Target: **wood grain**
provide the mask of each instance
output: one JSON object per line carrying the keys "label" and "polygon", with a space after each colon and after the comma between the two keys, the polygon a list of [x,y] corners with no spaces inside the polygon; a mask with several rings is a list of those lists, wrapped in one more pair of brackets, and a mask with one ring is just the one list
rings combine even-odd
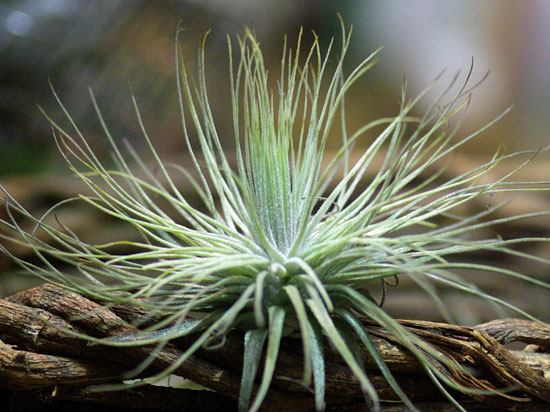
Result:
{"label": "wood grain", "polygon": [[[211,410],[207,398],[220,410],[234,410],[239,390],[242,359],[242,336],[237,332],[230,333],[224,346],[214,350],[200,349],[173,372],[213,390],[208,392],[152,386],[133,388],[123,392],[97,391],[98,384],[124,381],[125,374],[156,350],[156,355],[150,366],[140,377],[152,375],[176,362],[193,341],[193,337],[182,338],[167,344],[161,349],[151,346],[117,348],[101,345],[91,345],[77,336],[80,332],[99,337],[139,333],[132,323],[144,314],[121,306],[107,309],[99,303],[52,285],[46,284],[0,300],[0,387],[10,389],[3,396],[14,396],[22,391],[55,401],[77,402],[153,410]],[[453,382],[494,393],[493,395],[454,393],[471,411],[492,410],[538,411],[550,408],[550,344],[549,325],[517,319],[505,319],[470,328],[433,322],[402,320],[401,324],[436,348],[457,364],[455,369],[434,360],[434,365]],[[375,324],[365,321],[364,328],[372,337],[382,357],[407,395],[425,412],[451,406],[442,396],[413,356],[402,348],[389,334]],[[302,374],[301,343],[292,339],[284,339],[274,382],[263,409],[267,411],[285,410],[308,411],[313,409],[312,395],[297,382]],[[339,356],[330,346],[326,346],[326,386],[327,410],[366,410],[358,382]],[[405,411],[394,392],[377,370],[375,362],[364,351],[363,356],[369,376],[383,401],[383,411]],[[530,351],[510,351],[503,345],[513,341],[521,341],[531,344]],[[512,385],[519,389],[511,393],[503,393],[498,391]],[[465,374],[460,365],[476,371],[474,376]],[[172,401],[161,401],[169,395]]]}

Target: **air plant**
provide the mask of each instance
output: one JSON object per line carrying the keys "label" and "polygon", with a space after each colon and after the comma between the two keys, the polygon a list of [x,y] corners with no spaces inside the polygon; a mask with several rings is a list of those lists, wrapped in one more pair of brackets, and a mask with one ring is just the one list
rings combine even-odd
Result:
{"label": "air plant", "polygon": [[[420,118],[410,113],[427,91],[409,101],[403,87],[398,115],[368,123],[348,136],[343,107],[345,93],[376,63],[376,51],[346,75],[343,63],[351,38],[342,23],[342,38],[336,61],[333,41],[324,54],[316,37],[310,49],[301,51],[301,35],[294,50],[284,47],[281,62],[281,74],[275,90],[270,90],[260,45],[249,29],[238,40],[237,53],[228,38],[234,150],[226,150],[226,141],[219,135],[209,103],[205,73],[204,42],[200,52],[198,77],[190,77],[180,50],[175,48],[183,131],[192,169],[161,161],[142,121],[133,96],[137,119],[155,164],[149,166],[130,145],[121,148],[105,123],[92,92],[91,99],[111,148],[116,167],[110,169],[98,159],[54,91],[54,95],[72,127],[70,133],[52,121],[55,140],[69,167],[92,192],[77,198],[136,228],[144,241],[122,240],[106,244],[87,244],[62,224],[47,224],[44,216],[35,218],[6,192],[7,219],[0,237],[33,248],[41,263],[25,261],[2,249],[28,271],[52,283],[108,303],[140,306],[164,318],[138,336],[101,339],[99,343],[116,346],[162,344],[190,333],[197,338],[175,365],[155,377],[166,377],[200,347],[221,345],[227,332],[237,329],[244,332],[244,358],[239,410],[258,411],[273,379],[281,341],[287,335],[301,338],[303,352],[303,377],[300,384],[312,389],[317,410],[324,409],[324,341],[334,346],[360,383],[367,402],[376,411],[380,400],[356,352],[361,345],[369,352],[396,393],[412,410],[416,409],[393,378],[361,322],[365,317],[381,326],[416,357],[443,393],[462,410],[445,388],[469,390],[452,382],[429,361],[432,357],[452,368],[458,367],[391,317],[370,294],[396,277],[409,277],[434,300],[444,316],[452,318],[433,284],[451,287],[530,317],[520,309],[486,293],[454,272],[458,269],[498,273],[550,288],[548,284],[509,269],[459,261],[459,255],[486,250],[547,262],[513,249],[515,244],[548,239],[473,239],[470,232],[537,214],[488,219],[493,209],[461,218],[453,210],[483,194],[548,190],[547,182],[508,182],[512,172],[493,182],[484,184],[480,178],[503,161],[520,154],[496,155],[489,162],[441,183],[433,184],[442,175],[445,161],[457,148],[479,135],[486,127],[463,139],[456,138],[458,128],[469,103],[470,91],[465,85],[446,102],[451,87]],[[335,120],[342,120],[342,148],[329,156],[324,152]],[[175,183],[176,173],[188,181],[202,201],[200,209],[191,204]],[[383,161],[373,178],[365,182],[365,171],[380,157]],[[27,233],[17,222],[20,215],[35,222],[35,230]],[[52,260],[75,266],[79,274],[62,272]],[[366,147],[358,156],[350,157],[354,146]],[[263,371],[254,396],[253,389],[258,369]],[[117,246],[130,246],[133,252],[115,252]],[[50,236],[48,243],[37,236],[38,230]],[[198,139],[199,149],[193,149],[192,134]],[[429,170],[436,170],[429,179],[423,179]]]}

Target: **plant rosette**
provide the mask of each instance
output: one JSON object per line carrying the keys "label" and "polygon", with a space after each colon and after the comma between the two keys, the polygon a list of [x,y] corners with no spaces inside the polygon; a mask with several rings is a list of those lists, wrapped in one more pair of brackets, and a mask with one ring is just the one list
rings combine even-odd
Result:
{"label": "plant rosette", "polygon": [[[155,164],[148,166],[130,145],[120,148],[104,120],[92,92],[91,99],[111,148],[116,167],[111,168],[100,162],[54,91],[55,97],[71,125],[68,131],[52,121],[55,141],[71,170],[92,193],[62,202],[83,201],[114,218],[134,226],[144,241],[121,240],[105,244],[87,244],[61,223],[47,225],[45,217],[54,213],[56,206],[37,219],[4,190],[8,218],[2,222],[1,238],[33,249],[38,259],[32,262],[18,258],[4,246],[0,248],[26,270],[54,284],[104,302],[144,307],[151,316],[164,318],[137,336],[100,339],[100,344],[118,346],[157,344],[161,347],[171,339],[194,333],[196,339],[175,364],[153,378],[167,377],[200,347],[222,346],[226,333],[237,328],[244,332],[244,361],[238,410],[258,411],[271,385],[281,341],[286,335],[300,338],[303,350],[303,375],[301,384],[313,391],[316,410],[324,409],[324,342],[329,341],[359,381],[368,405],[378,411],[380,400],[357,354],[360,345],[370,354],[395,392],[411,410],[417,410],[393,377],[361,323],[361,318],[376,322],[417,358],[436,385],[459,410],[464,410],[447,390],[476,391],[456,384],[430,362],[432,357],[451,369],[461,368],[388,315],[370,293],[398,277],[409,277],[434,301],[446,319],[453,320],[434,284],[455,288],[530,318],[529,314],[497,297],[489,295],[457,274],[458,269],[502,274],[549,289],[550,285],[510,269],[465,261],[456,258],[472,252],[492,251],[548,263],[546,259],[516,251],[515,244],[530,242],[548,242],[548,238],[474,239],[470,233],[498,224],[541,215],[549,212],[490,219],[497,206],[473,216],[459,216],[453,211],[483,194],[549,190],[549,182],[510,182],[515,170],[488,184],[480,178],[507,159],[526,154],[528,159],[538,151],[493,156],[492,160],[455,177],[433,184],[443,173],[442,164],[458,149],[492,124],[462,139],[455,136],[469,104],[471,90],[464,86],[450,98],[450,89],[434,101],[422,117],[410,113],[427,92],[409,101],[403,87],[398,115],[370,122],[350,135],[346,134],[344,95],[376,62],[376,51],[347,74],[343,63],[351,39],[342,22],[342,38],[339,48],[332,41],[323,54],[316,37],[310,49],[301,51],[301,35],[294,50],[284,45],[277,90],[270,89],[259,43],[249,29],[237,41],[237,52],[228,38],[234,150],[225,150],[208,102],[203,41],[196,78],[191,78],[177,45],[176,60],[183,132],[192,168],[163,162],[154,149],[133,98],[138,123]],[[336,118],[342,122],[342,146],[329,157],[324,149]],[[202,201],[200,209],[192,205],[174,182],[175,174],[185,177]],[[384,159],[373,177],[366,183],[365,173],[375,159]],[[17,222],[22,218],[34,221],[34,230],[25,232]],[[78,274],[62,272],[54,262],[72,265]],[[359,140],[365,149],[351,159],[351,151]],[[198,139],[198,149],[193,148],[191,134]],[[263,371],[253,392],[258,370]],[[422,180],[428,170],[438,171]],[[133,252],[120,253],[121,245]],[[97,342],[92,336],[80,337]],[[132,168],[140,169],[139,178]]]}

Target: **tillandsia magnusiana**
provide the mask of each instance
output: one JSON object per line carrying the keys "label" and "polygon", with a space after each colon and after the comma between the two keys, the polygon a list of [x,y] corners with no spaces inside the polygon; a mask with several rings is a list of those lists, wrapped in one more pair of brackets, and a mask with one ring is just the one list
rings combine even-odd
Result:
{"label": "tillandsia magnusiana", "polygon": [[[2,222],[1,238],[32,248],[40,263],[21,260],[0,245],[1,249],[25,269],[52,283],[108,303],[141,306],[165,319],[136,337],[102,339],[101,344],[119,346],[161,344],[190,333],[197,338],[176,364],[155,377],[166,377],[201,346],[222,344],[224,335],[235,328],[244,331],[244,362],[238,409],[258,411],[271,385],[282,337],[300,337],[303,349],[303,385],[312,389],[317,410],[324,409],[324,340],[333,345],[359,381],[366,400],[377,411],[380,399],[355,352],[359,344],[369,352],[396,393],[412,410],[416,409],[393,378],[360,322],[366,317],[380,325],[419,360],[438,387],[462,410],[445,388],[461,389],[429,362],[430,357],[457,368],[438,351],[399,324],[371,296],[372,289],[399,276],[409,276],[435,301],[445,316],[451,317],[432,284],[436,282],[530,316],[514,306],[488,294],[455,273],[456,269],[498,273],[549,288],[547,284],[509,269],[459,261],[456,256],[484,249],[549,262],[512,249],[517,243],[549,240],[532,238],[471,240],[470,232],[535,214],[488,220],[493,209],[462,218],[452,211],[482,194],[548,190],[549,182],[509,182],[512,172],[489,184],[479,179],[503,161],[520,154],[498,155],[485,164],[438,184],[433,184],[442,173],[441,162],[463,144],[479,135],[485,128],[463,139],[456,139],[458,125],[469,104],[470,90],[465,86],[446,102],[441,95],[420,118],[410,112],[426,93],[408,101],[403,87],[398,115],[370,122],[349,136],[343,123],[343,146],[328,159],[324,149],[336,118],[345,123],[343,104],[345,94],[376,61],[376,51],[346,75],[343,64],[351,35],[342,24],[342,39],[337,61],[330,61],[336,47],[332,42],[323,54],[316,37],[310,49],[301,52],[300,37],[294,51],[284,45],[278,89],[270,90],[260,46],[251,30],[238,39],[237,53],[228,38],[231,99],[235,151],[225,149],[210,109],[205,76],[204,41],[196,80],[190,78],[179,48],[175,49],[183,132],[193,170],[160,161],[136,108],[137,119],[155,164],[150,166],[129,146],[121,149],[105,123],[92,93],[91,98],[108,141],[117,167],[111,170],[98,159],[54,91],[55,96],[73,128],[69,133],[52,121],[55,140],[68,165],[93,194],[77,197],[103,212],[134,227],[142,236],[143,242],[123,240],[107,244],[87,244],[62,224],[47,224],[44,217],[35,218],[8,193],[4,193],[9,218]],[[174,172],[189,180],[203,204],[197,209],[175,185]],[[353,161],[350,156],[353,146],[375,128],[382,130]],[[372,179],[365,183],[365,173],[376,157],[384,160]],[[25,232],[17,223],[19,216],[35,221],[35,231]],[[53,262],[65,262],[77,268],[78,275],[61,272]],[[252,391],[262,358],[263,366],[256,392]],[[198,136],[199,149],[193,149],[190,129]],[[440,170],[426,180],[421,179],[429,169]],[[120,253],[120,246],[131,246],[132,252]],[[46,243],[38,232],[46,233],[51,239]],[[136,164],[142,178],[132,171]],[[458,118],[456,127],[448,120]]]}

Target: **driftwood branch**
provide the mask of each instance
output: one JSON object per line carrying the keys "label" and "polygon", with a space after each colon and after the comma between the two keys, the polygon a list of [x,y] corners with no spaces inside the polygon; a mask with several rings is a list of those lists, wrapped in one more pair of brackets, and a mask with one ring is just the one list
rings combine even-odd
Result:
{"label": "driftwood branch", "polygon": [[[242,336],[236,332],[229,334],[225,345],[215,350],[200,349],[173,372],[214,391],[200,391],[148,385],[115,392],[98,390],[100,384],[120,384],[127,373],[156,350],[156,355],[150,366],[141,376],[149,376],[173,364],[191,344],[193,337],[181,338],[162,347],[150,346],[117,348],[90,344],[77,336],[82,333],[100,338],[139,333],[134,322],[144,315],[135,309],[124,307],[103,308],[101,304],[51,285],[43,285],[0,301],[0,388],[0,400],[12,402],[31,399],[48,400],[52,406],[57,402],[81,402],[115,408],[119,411],[139,409],[193,411],[234,410],[239,391],[242,362]],[[451,380],[462,385],[494,392],[494,396],[459,394],[453,393],[469,411],[493,410],[540,411],[550,409],[550,326],[525,320],[508,319],[488,323],[472,328],[422,321],[401,321],[402,325],[431,344],[458,365],[466,366],[476,371],[473,377],[433,361],[434,365]],[[408,396],[424,411],[438,411],[449,405],[432,383],[414,357],[398,345],[387,332],[374,324],[365,322],[364,326],[373,338],[384,360]],[[302,377],[301,344],[289,338],[283,344],[274,382],[263,409],[267,411],[276,410],[308,411],[313,409],[312,395],[296,382]],[[326,351],[327,395],[327,410],[351,411],[366,410],[358,383],[338,355],[327,346]],[[405,411],[391,388],[379,373],[373,360],[364,352],[363,357],[371,379],[384,403],[383,411]],[[528,350],[510,351],[503,345],[515,341],[529,343]],[[513,392],[498,392],[512,386],[518,388]],[[33,395],[22,398],[22,394]]]}

